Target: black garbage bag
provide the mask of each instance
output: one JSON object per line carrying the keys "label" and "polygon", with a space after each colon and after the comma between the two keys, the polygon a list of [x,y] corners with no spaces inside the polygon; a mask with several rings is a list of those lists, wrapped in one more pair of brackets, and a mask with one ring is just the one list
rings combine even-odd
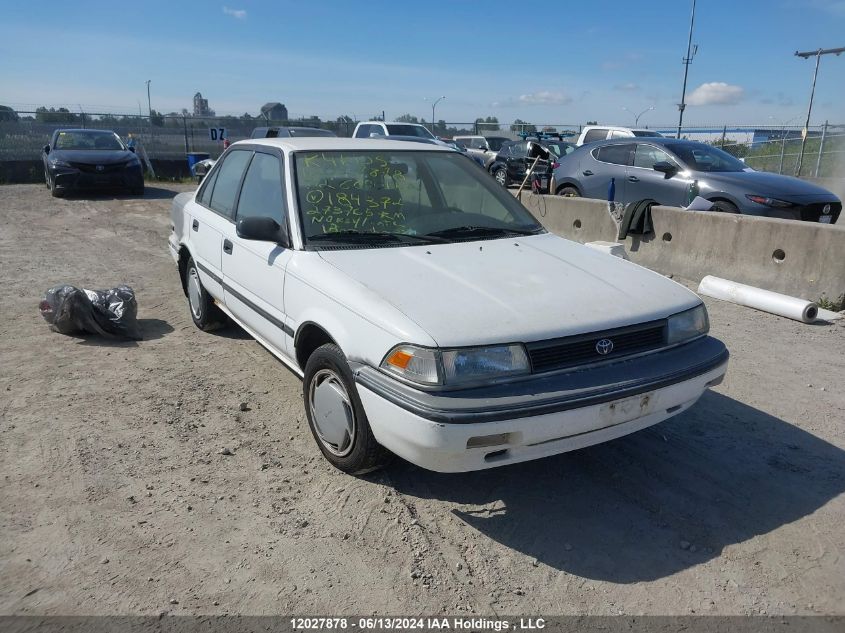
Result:
{"label": "black garbage bag", "polygon": [[626,206],[618,234],[618,239],[625,239],[628,234],[643,235],[647,235],[653,232],[653,224],[651,214],[651,207],[658,204],[657,200],[649,199],[644,199],[630,203]]}
{"label": "black garbage bag", "polygon": [[39,305],[40,312],[54,331],[65,334],[91,333],[111,338],[138,340],[142,339],[137,320],[137,304],[134,292],[131,287],[124,285],[105,290],[94,290],[82,289],[69,285],[60,285],[47,290]]}

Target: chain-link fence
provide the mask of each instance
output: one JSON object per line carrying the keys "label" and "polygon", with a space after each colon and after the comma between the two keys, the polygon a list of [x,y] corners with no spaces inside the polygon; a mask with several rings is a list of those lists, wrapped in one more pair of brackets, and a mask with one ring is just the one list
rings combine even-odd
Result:
{"label": "chain-link fence", "polygon": [[[255,128],[263,126],[300,126],[325,128],[340,136],[351,136],[358,121],[346,116],[322,120],[316,117],[293,120],[277,121],[256,117],[169,115],[153,115],[71,112],[64,110],[13,111],[0,109],[0,161],[17,161],[38,160],[42,149],[56,129],[72,127],[113,130],[125,140],[132,135],[141,143],[150,159],[174,161],[184,159],[187,153],[200,152],[216,157],[223,151],[223,143],[218,130],[223,127],[230,142],[249,138]],[[682,137],[713,144],[742,159],[753,169],[795,175],[801,145],[801,130],[795,126],[770,125],[740,125],[688,126],[683,128]],[[558,134],[574,142],[585,124],[562,123],[534,124],[518,120],[508,124],[488,118],[469,122],[422,122],[437,136],[449,138],[459,135],[499,136],[516,140],[521,135],[542,132]],[[808,131],[802,163],[801,176],[845,177],[845,125],[812,126]],[[651,129],[673,137],[677,131],[675,126],[652,125]]]}

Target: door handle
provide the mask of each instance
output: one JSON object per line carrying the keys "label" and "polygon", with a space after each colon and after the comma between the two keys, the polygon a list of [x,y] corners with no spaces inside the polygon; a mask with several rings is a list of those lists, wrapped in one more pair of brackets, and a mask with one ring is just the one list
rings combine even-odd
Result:
{"label": "door handle", "polygon": [[635,176],[628,176],[627,180],[630,182],[639,182],[639,178],[638,178]]}
{"label": "door handle", "polygon": [[223,243],[223,252],[228,254],[232,254],[233,247],[233,243],[229,240],[225,239]]}
{"label": "door handle", "polygon": [[198,220],[194,219],[192,223],[192,228],[194,231],[198,231],[199,227],[199,225]]}
{"label": "door handle", "polygon": [[593,175],[593,172],[590,170],[586,170],[582,172],[584,176],[589,176]]}

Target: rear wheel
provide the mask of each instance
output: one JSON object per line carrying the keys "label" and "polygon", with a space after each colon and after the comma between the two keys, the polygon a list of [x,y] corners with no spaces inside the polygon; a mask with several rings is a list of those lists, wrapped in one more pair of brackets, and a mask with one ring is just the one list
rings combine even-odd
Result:
{"label": "rear wheel", "polygon": [[185,272],[185,280],[191,317],[196,326],[203,331],[212,331],[225,325],[226,317],[215,304],[213,300],[202,285],[196,265],[191,257],[188,262]]}
{"label": "rear wheel", "polygon": [[717,200],[713,202],[712,211],[737,214],[739,211],[737,206],[730,202],[725,200]]}
{"label": "rear wheel", "polygon": [[504,187],[508,187],[508,179],[507,170],[504,168],[497,168],[494,172],[494,177],[497,183]]}
{"label": "rear wheel", "polygon": [[580,197],[580,193],[574,186],[568,185],[563,185],[557,192],[558,195],[566,197]]}
{"label": "rear wheel", "polygon": [[356,389],[350,368],[340,348],[332,343],[327,343],[315,350],[306,362],[303,384],[303,398],[310,429],[324,457],[334,466],[344,472],[355,475],[363,474],[379,468],[387,462],[390,454],[375,439]]}
{"label": "rear wheel", "polygon": [[139,186],[141,187],[135,187],[130,190],[131,195],[143,196],[144,194],[144,185]]}

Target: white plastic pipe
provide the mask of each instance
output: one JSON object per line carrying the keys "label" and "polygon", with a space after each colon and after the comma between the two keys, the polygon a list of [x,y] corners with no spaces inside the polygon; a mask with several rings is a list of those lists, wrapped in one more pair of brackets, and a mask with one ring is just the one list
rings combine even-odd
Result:
{"label": "white plastic pipe", "polygon": [[728,280],[712,276],[706,276],[701,280],[697,293],[711,297],[767,312],[806,323],[814,322],[818,315],[818,306],[812,302]]}

